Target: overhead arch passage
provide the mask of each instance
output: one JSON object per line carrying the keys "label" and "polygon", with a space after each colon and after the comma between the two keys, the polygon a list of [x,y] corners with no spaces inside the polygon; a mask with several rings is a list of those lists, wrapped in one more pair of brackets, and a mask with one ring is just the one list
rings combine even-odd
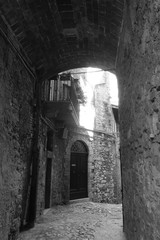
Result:
{"label": "overhead arch passage", "polygon": [[105,70],[116,67],[115,66],[116,57],[123,12],[124,0],[70,0],[47,0],[43,1],[37,0],[28,0],[10,1],[2,0],[0,4],[0,10],[6,26],[8,25],[11,30],[33,65],[40,73],[42,79],[52,77],[53,74],[66,70],[81,67],[86,67],[90,66],[95,67],[99,67]]}

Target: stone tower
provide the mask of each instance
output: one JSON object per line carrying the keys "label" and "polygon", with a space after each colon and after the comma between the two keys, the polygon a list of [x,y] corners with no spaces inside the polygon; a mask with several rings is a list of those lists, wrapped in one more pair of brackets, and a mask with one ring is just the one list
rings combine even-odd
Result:
{"label": "stone tower", "polygon": [[112,132],[113,128],[114,121],[114,117],[112,112],[112,108],[110,103],[109,84],[109,74],[108,72],[104,72],[101,82],[95,86],[94,95],[94,106],[95,110],[94,129],[109,133],[110,132]]}

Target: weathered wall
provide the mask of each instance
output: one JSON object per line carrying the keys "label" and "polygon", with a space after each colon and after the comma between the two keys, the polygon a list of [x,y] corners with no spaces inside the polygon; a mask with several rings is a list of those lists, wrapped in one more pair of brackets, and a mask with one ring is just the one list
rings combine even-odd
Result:
{"label": "weathered wall", "polygon": [[94,129],[96,130],[100,130],[108,133],[111,132],[112,134],[114,119],[110,101],[109,87],[109,83],[108,72],[104,72],[103,75],[102,79],[102,83],[96,85],[94,91],[94,106],[95,110]]}
{"label": "weathered wall", "polygon": [[15,239],[19,226],[20,220],[20,216],[25,205],[25,201],[22,202],[22,194],[24,199],[26,198],[27,186],[28,165],[30,164],[32,141],[32,135],[33,131],[32,126],[32,122],[33,116],[31,102],[33,98],[33,88],[34,80],[28,73],[17,56],[3,38],[0,37],[0,133],[1,131],[0,138],[0,239]]}
{"label": "weathered wall", "polygon": [[159,32],[160,24],[160,12],[159,1],[131,1],[127,1],[122,32],[122,37],[120,42],[118,63],[117,63],[120,94],[120,122],[121,144],[121,155],[123,178],[123,196],[124,218],[124,229],[127,235],[127,239],[134,240],[140,239],[151,240],[160,239],[160,230],[159,226],[160,222],[160,144],[160,127],[159,123],[160,119],[160,65],[159,59],[160,55],[160,36]]}
{"label": "weathered wall", "polygon": [[38,143],[39,159],[39,164],[38,169],[39,167],[38,178],[37,194],[36,209],[36,216],[37,218],[42,214],[45,207],[45,183],[46,169],[47,151],[47,129],[48,129],[46,124],[41,120],[40,119],[40,124],[39,139]]}
{"label": "weathered wall", "polygon": [[113,202],[121,202],[121,192],[120,169],[120,160],[118,152],[119,152],[119,145],[118,138],[117,134],[113,132],[114,130],[115,121],[112,110],[110,102],[108,75],[107,71],[103,76],[102,83],[96,86],[94,92],[94,98],[95,116],[94,127],[95,131],[102,132],[98,134],[98,133],[94,132],[94,136],[92,144],[93,151],[92,172],[92,201],[115,203]]}
{"label": "weathered wall", "polygon": [[116,155],[116,144],[115,137],[111,136],[110,135],[101,133],[97,134],[98,133],[94,134],[94,138],[92,143],[93,153],[92,163],[91,186],[91,197],[92,201],[99,202],[116,203],[120,203],[121,201],[121,191],[120,174],[120,170],[119,159]]}
{"label": "weathered wall", "polygon": [[51,201],[51,205],[60,204],[62,204],[66,202],[67,201],[66,199],[67,197],[64,188],[64,180],[65,182],[64,175],[64,168],[65,168],[64,164],[64,159],[66,144],[66,140],[62,138],[62,134],[60,134],[59,138],[55,133],[53,140],[53,153],[52,172],[52,192]]}
{"label": "weathered wall", "polygon": [[114,187],[114,202],[117,203],[122,203],[122,191],[121,174],[121,170],[120,153],[120,142],[119,131],[116,135],[115,133],[115,142],[113,144],[113,149],[112,147],[113,154],[113,158],[115,162],[114,168],[113,171]]}
{"label": "weathered wall", "polygon": [[51,206],[58,204],[62,204],[67,203],[70,199],[70,166],[71,148],[74,142],[78,140],[84,142],[88,148],[88,195],[90,199],[96,202],[104,202],[117,203],[121,202],[121,193],[120,170],[120,166],[119,157],[117,154],[117,144],[115,136],[110,135],[101,133],[94,133],[94,137],[92,141],[91,141],[87,131],[82,128],[69,128],[68,136],[67,139],[62,139],[64,138],[57,136],[60,134],[55,134],[53,138],[53,151],[50,155],[50,158],[52,158],[52,169]]}
{"label": "weathered wall", "polygon": [[68,142],[65,153],[64,161],[65,161],[64,165],[64,169],[65,173],[64,174],[65,196],[67,197],[67,202],[69,199],[69,195],[70,187],[69,189],[70,177],[70,163],[71,147],[75,141],[79,140],[85,143],[88,148],[88,195],[91,200],[97,202],[121,203],[121,195],[120,166],[119,155],[117,149],[119,152],[118,144],[116,138],[107,134],[99,133],[94,132],[94,136],[91,141],[88,133],[85,129],[75,128],[71,128],[69,132],[69,137]]}

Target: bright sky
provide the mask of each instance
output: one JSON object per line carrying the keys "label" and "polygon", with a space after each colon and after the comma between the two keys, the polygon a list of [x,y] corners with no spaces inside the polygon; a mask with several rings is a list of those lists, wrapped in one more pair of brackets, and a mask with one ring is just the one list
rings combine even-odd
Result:
{"label": "bright sky", "polygon": [[[91,102],[92,101],[93,93],[94,88],[96,84],[100,83],[101,80],[103,75],[103,71],[98,71],[101,69],[93,68],[88,68],[87,71],[87,84],[85,85],[82,79],[80,79],[81,85],[85,94],[86,96],[87,94],[87,102],[85,106],[81,106],[80,111],[80,125],[86,127],[84,128],[93,129],[94,123],[94,116],[95,114],[94,109]],[[109,72],[110,95],[111,97],[111,104],[118,105],[118,94],[117,79],[115,75]]]}
{"label": "bright sky", "polygon": [[111,73],[109,73],[109,82],[110,88],[111,104],[113,104],[118,106],[119,105],[118,92],[118,86],[117,79],[116,75],[115,75]]}

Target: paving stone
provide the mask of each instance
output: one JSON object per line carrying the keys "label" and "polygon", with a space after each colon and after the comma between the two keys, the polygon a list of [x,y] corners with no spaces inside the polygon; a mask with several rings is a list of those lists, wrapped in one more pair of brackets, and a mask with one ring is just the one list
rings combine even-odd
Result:
{"label": "paving stone", "polygon": [[20,234],[19,240],[76,240],[113,240],[125,240],[122,228],[122,209],[120,204],[117,205],[101,203],[95,203],[87,201],[78,202],[76,201],[71,201],[70,204],[66,205],[55,206],[48,211],[38,220],[34,228]]}

